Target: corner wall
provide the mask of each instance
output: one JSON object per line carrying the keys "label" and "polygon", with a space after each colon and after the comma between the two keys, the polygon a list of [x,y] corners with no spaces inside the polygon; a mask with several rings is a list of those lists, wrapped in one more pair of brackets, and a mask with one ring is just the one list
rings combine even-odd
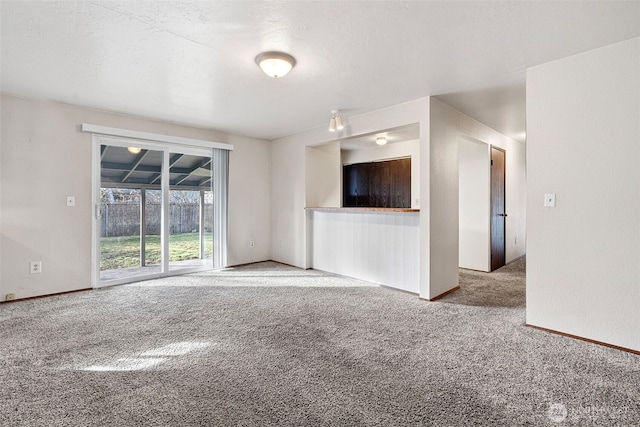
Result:
{"label": "corner wall", "polygon": [[340,141],[333,141],[333,142],[306,148],[305,169],[306,169],[305,184],[305,189],[306,207],[341,207],[341,188]]}
{"label": "corner wall", "polygon": [[[533,325],[635,350],[640,352],[640,311],[638,305],[640,296],[640,37],[627,41],[535,67],[527,72],[528,239],[527,250],[527,323]],[[544,208],[544,193],[556,193],[556,208]]]}
{"label": "corner wall", "polygon": [[[328,132],[325,127],[317,128],[297,134],[284,137],[273,141],[271,162],[272,178],[272,238],[271,255],[273,260],[302,268],[307,268],[307,248],[305,202],[306,198],[305,181],[305,147],[312,146],[349,137],[416,123],[420,123],[421,129],[428,129],[429,111],[428,97],[354,117],[344,118],[345,129],[335,134]],[[428,132],[421,136],[421,149],[428,149]],[[428,209],[421,213],[421,218],[428,215]],[[424,196],[420,196],[422,205],[424,206]],[[426,171],[428,177],[428,167],[423,167]],[[421,193],[429,189],[421,188]],[[420,162],[425,162],[421,157]]]}
{"label": "corner wall", "polygon": [[466,137],[459,137],[459,267],[468,269],[489,272],[491,268],[491,226],[490,222],[491,182],[491,150],[489,145]]}
{"label": "corner wall", "polygon": [[[0,136],[0,257],[0,299],[4,300],[6,293],[15,293],[17,299],[91,287],[92,154],[91,134],[80,132],[79,125],[84,122],[114,127],[214,141],[233,144],[235,149],[230,156],[229,237],[228,263],[232,265],[270,259],[270,142],[211,131],[55,103],[1,95]],[[29,263],[33,260],[42,261],[42,274],[29,274]],[[66,196],[76,196],[76,207],[66,207]],[[252,238],[257,246],[251,250],[248,243]]]}

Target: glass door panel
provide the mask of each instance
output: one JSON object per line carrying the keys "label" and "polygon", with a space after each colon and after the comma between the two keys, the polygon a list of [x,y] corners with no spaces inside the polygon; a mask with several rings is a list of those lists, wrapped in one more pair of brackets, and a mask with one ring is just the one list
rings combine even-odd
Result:
{"label": "glass door panel", "polygon": [[162,205],[162,194],[161,190],[151,189],[145,189],[146,200],[145,221],[145,259],[145,266],[156,266],[160,268],[162,261],[161,238],[161,231],[162,225],[161,221]]}
{"label": "glass door panel", "polygon": [[[206,265],[213,265],[212,256],[207,256],[207,241],[212,241],[212,209],[207,209],[206,195],[211,189],[211,157],[191,154],[171,153],[170,181],[169,196],[169,270],[175,270],[196,268]],[[211,252],[212,242],[209,246]]]}
{"label": "glass door panel", "polygon": [[204,192],[204,209],[205,215],[203,223],[204,223],[204,233],[203,240],[204,246],[203,250],[204,254],[203,258],[207,260],[208,263],[213,263],[213,232],[214,226],[213,217],[214,213],[213,206],[213,191],[208,190]]}
{"label": "glass door panel", "polygon": [[153,261],[149,254],[160,251],[159,230],[155,239],[148,231],[154,228],[149,224],[150,216],[148,211],[150,187],[159,193],[161,185],[162,151],[102,144],[100,148],[100,206],[99,211],[100,244],[99,253],[100,271],[99,282],[122,281],[138,276],[162,272],[161,263]]}

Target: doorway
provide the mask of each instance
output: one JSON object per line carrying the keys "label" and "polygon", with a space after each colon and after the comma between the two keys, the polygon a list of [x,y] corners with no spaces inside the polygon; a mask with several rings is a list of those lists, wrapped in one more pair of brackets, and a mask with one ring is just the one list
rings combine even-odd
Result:
{"label": "doorway", "polygon": [[506,252],[505,241],[505,234],[507,213],[505,211],[505,151],[495,147],[491,147],[491,188],[490,193],[491,203],[491,211],[490,215],[491,221],[491,239],[491,272],[505,265]]}

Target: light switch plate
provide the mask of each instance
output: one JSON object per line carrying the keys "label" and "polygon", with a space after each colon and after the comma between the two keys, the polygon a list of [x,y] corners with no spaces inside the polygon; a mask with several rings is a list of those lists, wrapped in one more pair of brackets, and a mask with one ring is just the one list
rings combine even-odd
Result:
{"label": "light switch plate", "polygon": [[68,196],[67,199],[67,206],[70,207],[76,206],[75,205],[75,197],[73,196]]}
{"label": "light switch plate", "polygon": [[545,194],[544,207],[556,207],[556,194],[554,193],[547,193]]}

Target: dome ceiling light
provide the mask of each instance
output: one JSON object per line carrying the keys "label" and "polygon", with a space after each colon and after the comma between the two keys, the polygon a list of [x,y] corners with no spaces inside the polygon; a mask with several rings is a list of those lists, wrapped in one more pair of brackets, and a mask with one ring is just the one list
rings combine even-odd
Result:
{"label": "dome ceiling light", "polygon": [[294,57],[288,54],[281,52],[270,51],[268,52],[263,52],[256,56],[255,61],[260,67],[264,73],[273,78],[283,77],[296,65],[296,61]]}

